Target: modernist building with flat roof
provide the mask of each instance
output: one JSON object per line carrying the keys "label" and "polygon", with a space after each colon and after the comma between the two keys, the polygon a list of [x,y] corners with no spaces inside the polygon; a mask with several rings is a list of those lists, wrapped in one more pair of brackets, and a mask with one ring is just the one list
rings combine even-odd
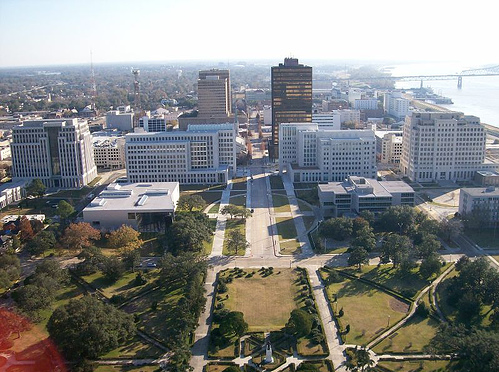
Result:
{"label": "modernist building with flat roof", "polygon": [[129,131],[133,130],[134,113],[131,111],[130,106],[121,106],[116,110],[112,110],[106,113],[106,128],[113,129],[117,129],[123,131]]}
{"label": "modernist building with flat roof", "polygon": [[13,128],[13,141],[11,145],[12,157],[12,172],[14,181],[27,180],[38,178],[49,188],[80,188],[91,182],[97,175],[97,169],[94,161],[92,145],[92,138],[86,120],[76,119],[47,119],[41,120],[26,121],[22,124]]}
{"label": "modernist building with flat roof", "polygon": [[96,228],[104,230],[114,230],[123,225],[128,225],[141,232],[148,231],[156,232],[163,231],[173,220],[180,192],[178,182],[155,182],[156,183],[111,184],[96,197],[83,211],[83,220]]}
{"label": "modernist building with flat roof", "polygon": [[349,176],[343,182],[330,182],[326,184],[319,184],[318,187],[319,200],[321,209],[325,217],[336,217],[350,212],[360,213],[366,209],[376,214],[381,213],[391,206],[402,205],[414,206],[414,190],[409,185],[402,181],[379,181],[362,177]]}
{"label": "modernist building with flat roof", "polygon": [[404,98],[401,92],[392,92],[384,94],[384,107],[385,113],[396,118],[400,120],[404,120],[409,113],[409,100]]}
{"label": "modernist building with flat roof", "polygon": [[182,184],[226,184],[236,171],[236,129],[234,124],[203,124],[199,125],[189,125],[187,131],[181,131],[150,133],[135,133],[127,135],[125,147],[127,175],[129,182],[178,182]]}
{"label": "modernist building with flat roof", "polygon": [[401,170],[411,181],[424,182],[432,182],[441,180],[464,181],[472,180],[477,170],[496,170],[499,165],[485,160],[485,154],[486,132],[478,117],[465,115],[458,112],[413,112],[411,116],[407,116],[403,130],[403,148],[401,160]]}
{"label": "modernist building with flat roof", "polygon": [[294,182],[320,182],[341,181],[351,175],[372,178],[376,178],[376,142],[373,130],[338,130],[321,127],[314,123],[282,123],[279,134],[279,165],[281,173],[286,171]]}
{"label": "modernist building with flat roof", "polygon": [[378,161],[385,164],[399,165],[402,153],[403,133],[402,131],[375,131],[376,141],[376,146]]}
{"label": "modernist building with flat roof", "polygon": [[494,186],[487,186],[489,187],[465,188],[460,189],[459,202],[459,214],[465,218],[466,216],[471,214],[475,211],[477,211],[483,219],[491,224],[499,223],[499,189]]}
{"label": "modernist building with flat roof", "polygon": [[306,122],[312,122],[312,67],[306,66],[298,63],[298,59],[292,58],[285,58],[284,62],[271,68],[272,119],[272,136],[273,156],[278,157],[280,125],[283,123]]}

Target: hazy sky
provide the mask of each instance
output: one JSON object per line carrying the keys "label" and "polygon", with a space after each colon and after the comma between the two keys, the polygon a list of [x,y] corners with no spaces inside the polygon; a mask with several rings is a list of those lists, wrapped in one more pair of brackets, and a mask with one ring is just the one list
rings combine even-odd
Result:
{"label": "hazy sky", "polygon": [[424,0],[412,1],[390,0],[362,0],[352,1],[330,0],[251,0],[238,2],[231,0],[0,0],[0,67],[13,66],[89,63],[92,49],[94,63],[106,62],[183,60],[187,59],[229,61],[257,59],[279,59],[292,55],[301,59],[352,60],[461,60],[476,66],[486,63],[499,63],[499,50],[497,46],[497,12],[493,11],[488,0],[475,0],[467,5],[455,0]]}

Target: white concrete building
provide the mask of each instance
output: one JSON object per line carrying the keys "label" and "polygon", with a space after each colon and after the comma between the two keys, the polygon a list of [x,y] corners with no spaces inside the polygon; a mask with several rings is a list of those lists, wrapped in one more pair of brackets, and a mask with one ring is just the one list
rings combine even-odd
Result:
{"label": "white concrete building", "polygon": [[12,203],[17,202],[21,200],[25,194],[25,188],[28,183],[27,181],[20,181],[16,182],[7,182],[0,186],[0,208],[4,208]]}
{"label": "white concrete building", "polygon": [[485,149],[486,135],[484,127],[480,123],[480,118],[473,116],[467,116],[457,112],[418,112],[406,117],[406,121],[403,130],[403,148],[401,160],[401,170],[411,181],[424,182],[431,182],[441,180],[463,181],[473,179],[476,171],[481,170],[496,170],[499,166],[498,164],[485,161]]}
{"label": "white concrete building", "polygon": [[414,206],[414,190],[409,185],[402,181],[379,181],[362,177],[356,177],[350,176],[342,182],[330,182],[326,184],[318,184],[318,191],[321,210],[324,217],[337,217],[350,212],[360,213],[366,209],[376,214],[381,213],[391,206],[402,205]]}
{"label": "white concrete building", "polygon": [[229,179],[236,172],[236,128],[234,124],[209,124],[189,125],[187,131],[181,131],[150,133],[135,133],[127,135],[125,147],[127,175],[130,182],[178,182],[182,184],[210,184],[227,183]]}
{"label": "white concrete building", "polygon": [[80,188],[91,182],[97,175],[97,171],[93,156],[92,139],[86,120],[76,119],[47,119],[45,120],[26,121],[22,124],[13,128],[13,141],[11,145],[12,157],[12,172],[14,181],[27,180],[38,178],[48,187],[59,188]]}
{"label": "white concrete building", "polygon": [[320,113],[312,114],[312,122],[317,124],[320,127],[330,127],[327,129],[331,129],[340,130],[341,128],[341,115],[338,113],[334,113],[330,112],[332,113]]}
{"label": "white concrete building", "polygon": [[112,136],[107,133],[97,134],[96,131],[93,135],[93,144],[92,142],[95,163],[98,168],[110,169],[113,170],[125,168],[126,163],[125,158],[125,137],[120,135]]}
{"label": "white concrete building", "polygon": [[263,124],[266,125],[272,125],[272,110],[271,106],[264,106],[263,113]]}
{"label": "white concrete building", "polygon": [[[130,111],[130,106],[120,106],[121,107],[118,108],[122,110],[112,110],[106,113],[106,128],[113,129],[117,129],[123,131],[129,131],[133,130],[133,123],[134,113]],[[128,111],[126,111],[127,107],[128,107]]]}
{"label": "white concrete building", "polygon": [[348,122],[354,123],[356,124],[360,123],[360,111],[358,110],[342,109],[344,110],[333,110],[332,113],[335,114],[339,114],[340,116],[340,120],[341,124]]}
{"label": "white concrete building", "polygon": [[400,161],[402,153],[403,133],[402,131],[375,131],[376,139],[376,145],[377,151],[378,161],[385,164],[391,164],[396,165],[400,164]]}
{"label": "white concrete building", "polygon": [[106,230],[114,230],[123,225],[128,225],[141,232],[156,232],[163,231],[173,220],[179,197],[179,184],[175,182],[154,182],[156,183],[111,184],[96,197],[88,206],[83,209],[83,221],[89,223],[95,228]]}
{"label": "white concrete building", "polygon": [[279,166],[281,174],[286,170],[294,182],[319,182],[340,181],[351,175],[372,178],[376,177],[376,142],[373,130],[337,130],[321,128],[316,123],[286,123],[281,125],[279,144]]}
{"label": "white concrete building", "polygon": [[409,113],[409,100],[404,98],[403,97],[401,92],[393,92],[389,93],[384,93],[384,109],[386,114],[394,117],[402,121]]}
{"label": "white concrete building", "polygon": [[359,99],[355,99],[353,106],[354,110],[374,110],[378,109],[378,100],[375,98],[363,98]]}
{"label": "white concrete building", "polygon": [[459,204],[459,213],[465,217],[471,214],[475,210],[487,221],[491,224],[499,223],[499,189],[494,186],[487,186],[489,187],[469,188],[464,188],[460,189]]}
{"label": "white concrete building", "polygon": [[147,132],[166,132],[168,128],[168,121],[163,114],[159,114],[150,117],[148,116],[144,116],[139,119],[139,127],[143,128]]}

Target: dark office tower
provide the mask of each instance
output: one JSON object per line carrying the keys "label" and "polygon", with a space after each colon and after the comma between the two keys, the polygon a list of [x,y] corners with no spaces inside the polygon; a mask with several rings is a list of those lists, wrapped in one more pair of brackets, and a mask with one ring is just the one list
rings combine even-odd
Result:
{"label": "dark office tower", "polygon": [[272,112],[272,148],[269,152],[276,158],[278,157],[279,127],[281,123],[312,122],[312,67],[302,65],[298,63],[298,59],[292,58],[285,58],[284,64],[280,64],[271,68]]}

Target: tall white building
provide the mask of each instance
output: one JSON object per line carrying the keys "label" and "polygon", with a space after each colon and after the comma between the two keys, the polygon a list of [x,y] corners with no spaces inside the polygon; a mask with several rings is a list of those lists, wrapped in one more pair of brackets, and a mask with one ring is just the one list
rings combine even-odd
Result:
{"label": "tall white building", "polygon": [[112,110],[106,113],[106,128],[117,129],[123,131],[131,131],[133,128],[133,123],[134,113],[130,110],[130,106],[121,106],[116,110]]}
{"label": "tall white building", "polygon": [[377,146],[378,159],[381,163],[397,165],[400,164],[401,155],[402,155],[403,131],[375,131]]}
{"label": "tall white building", "polygon": [[404,98],[403,97],[401,92],[393,92],[389,93],[384,93],[384,109],[386,114],[393,116],[398,119],[403,120],[405,116],[409,114],[409,100]]}
{"label": "tall white building", "polygon": [[286,170],[294,182],[318,182],[341,181],[351,175],[372,178],[376,177],[376,142],[373,130],[338,130],[321,127],[314,123],[287,123],[281,125],[279,143],[279,163],[281,172]]}
{"label": "tall white building", "polygon": [[339,114],[340,116],[340,121],[342,124],[347,122],[356,123],[356,124],[360,123],[360,111],[358,110],[342,109],[344,110],[333,110],[332,113],[335,114]]}
{"label": "tall white building", "polygon": [[459,202],[459,213],[465,217],[476,211],[482,216],[485,221],[496,224],[499,222],[499,189],[493,186],[488,187],[470,188],[464,188],[460,189]]}
{"label": "tall white building", "polygon": [[150,117],[148,116],[144,116],[139,119],[139,127],[143,127],[146,132],[166,132],[168,128],[167,121],[164,115],[162,114],[158,114],[160,115],[155,115]]}
{"label": "tall white building", "polygon": [[356,110],[374,110],[378,109],[378,100],[375,98],[364,98],[360,99],[355,99],[354,103],[353,104],[353,108]]}
{"label": "tall white building", "polygon": [[200,124],[198,125],[189,125],[187,131],[183,131],[148,133],[133,133],[126,136],[125,152],[128,181],[133,183],[140,182],[178,182],[182,184],[208,184],[227,183],[229,179],[236,172],[236,129],[234,124]]}
{"label": "tall white building", "polygon": [[64,188],[81,188],[93,180],[97,175],[97,170],[94,161],[92,146],[92,138],[86,120],[76,119],[48,119],[42,120],[26,121],[22,124],[13,128],[13,141],[11,145],[12,157],[12,172],[14,180],[30,180],[40,178],[47,187]]}
{"label": "tall white building", "polygon": [[430,182],[438,180],[450,180],[454,181],[471,180],[477,170],[494,170],[499,166],[495,163],[485,162],[485,153],[486,133],[478,117],[464,115],[458,112],[418,112],[406,117],[406,121],[403,130],[403,148],[401,160],[401,171],[413,181],[422,182]]}
{"label": "tall white building", "polygon": [[111,169],[113,170],[125,168],[126,163],[125,158],[125,136],[111,136],[106,133],[100,134],[96,134],[99,132],[95,132],[93,135],[93,144],[92,142],[95,163],[98,168]]}
{"label": "tall white building", "polygon": [[334,129],[339,130],[341,129],[341,115],[338,113],[334,113],[330,112],[332,113],[320,113],[312,114],[312,122],[317,124],[320,127],[326,126],[330,129]]}

